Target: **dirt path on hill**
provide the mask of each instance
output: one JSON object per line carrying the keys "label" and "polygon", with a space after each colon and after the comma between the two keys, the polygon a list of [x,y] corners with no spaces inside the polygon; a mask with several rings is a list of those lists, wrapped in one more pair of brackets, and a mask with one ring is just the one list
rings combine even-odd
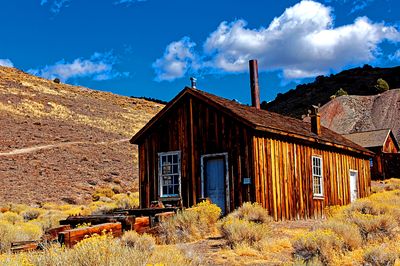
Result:
{"label": "dirt path on hill", "polygon": [[102,142],[84,142],[80,141],[70,142],[61,143],[45,145],[35,146],[25,148],[17,149],[7,152],[0,153],[0,156],[10,156],[23,154],[37,152],[35,151],[50,149],[63,147],[80,144],[87,144],[100,145],[111,144],[129,141],[129,139],[121,139],[117,140]]}

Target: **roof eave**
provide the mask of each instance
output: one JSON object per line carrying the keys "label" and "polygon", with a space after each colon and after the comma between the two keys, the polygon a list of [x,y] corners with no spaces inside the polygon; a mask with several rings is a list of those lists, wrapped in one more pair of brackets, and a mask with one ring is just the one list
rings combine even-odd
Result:
{"label": "roof eave", "polygon": [[175,104],[178,101],[191,89],[187,87],[186,87],[177,95],[161,110],[142,128],[131,138],[129,142],[132,144],[140,144],[140,140],[144,133],[152,127],[154,123],[163,117]]}
{"label": "roof eave", "polygon": [[331,142],[326,141],[318,138],[309,137],[298,134],[283,131],[261,126],[256,126],[255,129],[261,131],[267,132],[279,135],[286,136],[290,137],[307,141],[313,143],[317,143],[329,146],[348,151],[353,152],[364,155],[365,156],[372,157],[376,154],[366,149],[362,150],[360,150],[349,147],[339,144]]}

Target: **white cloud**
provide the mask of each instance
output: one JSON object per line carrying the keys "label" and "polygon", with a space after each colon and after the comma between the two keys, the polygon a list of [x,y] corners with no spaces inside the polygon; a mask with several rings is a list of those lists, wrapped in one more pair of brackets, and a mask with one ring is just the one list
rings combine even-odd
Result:
{"label": "white cloud", "polygon": [[41,0],[40,5],[42,6],[50,4],[50,11],[55,14],[58,14],[63,7],[68,7],[69,4],[71,0]]}
{"label": "white cloud", "polygon": [[[173,61],[174,65],[183,65],[176,73],[167,71],[170,60],[166,57],[169,47],[180,42],[174,42],[169,45],[165,54],[153,64],[158,80],[171,80],[184,76],[188,70],[199,70],[226,73],[238,73],[247,71],[249,59],[258,58],[261,71],[281,70],[287,79],[295,79],[314,76],[326,73],[333,69],[340,69],[349,64],[367,63],[375,59],[378,54],[378,45],[385,40],[396,42],[400,41],[400,34],[396,28],[373,22],[366,17],[359,17],[351,24],[335,27],[331,8],[313,1],[304,0],[299,3],[285,10],[281,16],[275,18],[268,26],[255,29],[248,28],[245,20],[238,20],[230,23],[222,22],[216,30],[210,34],[203,44],[203,51],[199,52],[200,56],[190,62],[196,63],[194,68],[186,58],[182,60],[177,57]],[[190,51],[191,56],[196,54],[193,48],[195,44],[191,42]]]}
{"label": "white cloud", "polygon": [[12,64],[11,60],[7,59],[0,59],[0,66],[10,67],[14,67],[13,62]]}
{"label": "white cloud", "polygon": [[195,43],[191,42],[187,36],[178,41],[170,43],[165,50],[164,55],[153,63],[153,68],[155,69],[157,76],[156,80],[160,81],[165,80],[170,81],[182,77],[187,73],[191,71],[191,69],[196,70],[198,69],[197,63],[198,59],[196,54],[194,52]]}
{"label": "white cloud", "polygon": [[388,56],[389,58],[389,60],[394,61],[400,62],[400,49],[399,49],[392,54]]}
{"label": "white cloud", "polygon": [[53,65],[48,66],[48,65],[40,69],[32,69],[28,70],[29,73],[43,77],[49,79],[59,78],[63,81],[76,78],[89,77],[95,80],[107,80],[130,75],[126,72],[121,73],[113,69],[117,61],[115,56],[110,52],[106,53],[95,53],[88,59],[78,58],[70,62],[66,62],[65,60],[61,60]]}

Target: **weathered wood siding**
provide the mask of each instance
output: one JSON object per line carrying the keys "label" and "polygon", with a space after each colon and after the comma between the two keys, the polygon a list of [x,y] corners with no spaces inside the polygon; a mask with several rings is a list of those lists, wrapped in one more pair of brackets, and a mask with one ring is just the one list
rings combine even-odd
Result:
{"label": "weathered wood siding", "polygon": [[[358,170],[358,197],[364,197],[370,194],[370,179],[369,160],[366,158],[359,158],[341,152],[318,148],[308,145],[292,142],[270,136],[258,135],[253,138],[254,147],[254,158],[255,178],[254,182],[256,194],[255,199],[270,211],[275,220],[322,217],[325,206],[342,205],[350,203],[350,197],[349,170]],[[323,198],[313,198],[312,175],[312,156],[320,156],[322,159],[324,194]]]}
{"label": "weathered wood siding", "polygon": [[181,151],[181,190],[183,206],[188,207],[198,202],[201,196],[201,155],[228,152],[228,164],[230,195],[229,210],[233,210],[244,202],[252,200],[250,196],[255,192],[250,190],[250,186],[242,186],[242,177],[253,177],[253,169],[252,134],[248,128],[211,106],[191,97],[186,97],[170,111],[168,115],[158,121],[157,125],[139,146],[139,178],[141,207],[149,207],[151,201],[158,200],[158,152]]}
{"label": "weathered wood siding", "polygon": [[[282,137],[257,131],[220,110],[212,104],[187,95],[176,104],[150,129],[139,143],[139,183],[141,207],[149,207],[151,201],[159,200],[158,163],[158,152],[181,151],[181,193],[183,206],[188,207],[198,202],[201,197],[201,156],[207,154],[228,153],[229,195],[229,202],[225,208],[230,212],[247,201],[259,202],[267,209],[276,220],[310,218],[321,216],[325,206],[346,204],[350,203],[349,178],[349,169],[358,170],[358,185],[359,197],[364,197],[370,193],[370,183],[369,162],[367,158],[358,158],[338,150],[330,150],[324,146],[313,145]],[[323,161],[324,199],[314,199],[312,187],[312,155],[321,156]],[[251,185],[243,185],[244,178],[251,178]]]}
{"label": "weathered wood siding", "polygon": [[389,136],[386,140],[382,149],[382,152],[389,153],[398,153],[399,151],[395,143],[395,140],[389,134]]}

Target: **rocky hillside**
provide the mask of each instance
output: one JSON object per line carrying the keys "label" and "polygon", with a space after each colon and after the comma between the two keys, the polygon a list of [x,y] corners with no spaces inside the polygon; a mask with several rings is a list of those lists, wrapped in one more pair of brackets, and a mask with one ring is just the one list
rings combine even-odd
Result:
{"label": "rocky hillside", "polygon": [[369,130],[391,128],[398,141],[400,138],[400,89],[395,89],[373,96],[341,96],[334,99],[320,108],[321,118],[321,124],[339,133],[343,134]]}
{"label": "rocky hillside", "polygon": [[0,181],[0,202],[10,202],[33,203],[48,201],[83,202],[89,200],[93,189],[98,186],[119,186],[126,190],[134,191],[137,187],[137,154],[136,147],[128,143],[128,139],[161,109],[164,105],[141,99],[130,98],[80,87],[57,83],[30,75],[13,68],[0,67]]}
{"label": "rocky hillside", "polygon": [[264,103],[262,107],[268,110],[287,115],[293,116],[299,118],[308,111],[311,105],[325,104],[330,101],[330,96],[334,95],[341,88],[346,91],[349,95],[375,95],[380,92],[375,88],[378,79],[383,79],[388,83],[390,88],[400,88],[400,67],[386,68],[372,68],[369,64],[361,68],[355,68],[343,71],[335,75],[317,77],[314,82],[300,85],[284,94],[278,94],[275,100],[268,103]]}

